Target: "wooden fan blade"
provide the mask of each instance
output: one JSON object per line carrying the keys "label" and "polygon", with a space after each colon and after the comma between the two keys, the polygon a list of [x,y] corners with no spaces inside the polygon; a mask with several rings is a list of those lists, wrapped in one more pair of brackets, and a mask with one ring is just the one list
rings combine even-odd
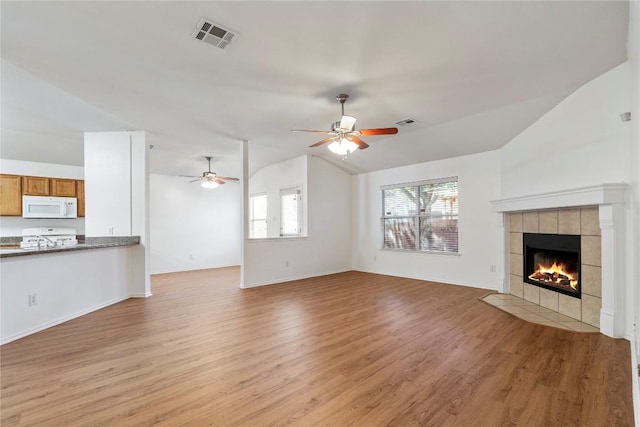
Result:
{"label": "wooden fan blade", "polygon": [[376,128],[374,129],[360,129],[359,131],[361,136],[373,136],[378,135],[395,134],[399,133],[397,128]]}
{"label": "wooden fan blade", "polygon": [[348,139],[357,144],[359,149],[365,149],[369,147],[369,145],[361,139],[355,136],[349,136]]}
{"label": "wooden fan blade", "polygon": [[325,144],[336,139],[334,138],[336,137],[332,136],[327,138],[326,138],[316,143],[309,146],[311,148],[317,147],[321,145]]}
{"label": "wooden fan blade", "polygon": [[309,132],[316,133],[329,134],[333,134],[336,132],[331,131],[313,130],[290,130],[293,132]]}
{"label": "wooden fan blade", "polygon": [[223,184],[227,183],[223,180],[217,177],[213,178],[213,181],[219,184]]}
{"label": "wooden fan blade", "polygon": [[221,176],[217,176],[216,178],[227,181],[239,181],[239,179],[237,178],[227,177]]}
{"label": "wooden fan blade", "polygon": [[201,177],[200,178],[193,180],[189,181],[189,183],[200,181],[205,178]]}

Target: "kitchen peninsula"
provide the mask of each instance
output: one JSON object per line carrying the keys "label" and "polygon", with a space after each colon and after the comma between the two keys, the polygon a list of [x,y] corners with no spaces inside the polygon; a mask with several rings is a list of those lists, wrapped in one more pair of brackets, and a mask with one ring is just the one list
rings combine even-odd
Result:
{"label": "kitchen peninsula", "polygon": [[[2,160],[3,173],[31,177],[43,176],[42,185],[61,190],[64,186],[53,183],[51,177],[75,179],[77,197],[77,185],[81,180],[86,214],[82,219],[66,219],[44,220],[19,217],[16,209],[13,218],[3,216],[3,237],[0,243],[13,245],[0,250],[0,344],[4,344],[130,298],[151,296],[149,269],[148,161],[147,156],[149,147],[144,131],[117,131],[113,132],[88,132],[84,134],[84,166],[79,171],[66,166],[19,161]],[[58,238],[37,230],[44,227],[60,232]],[[23,241],[6,237],[19,235],[21,228]],[[76,232],[76,228],[82,236],[74,243]],[[16,180],[14,185],[24,184],[24,179]]]}
{"label": "kitchen peninsula", "polygon": [[137,295],[136,289],[141,289],[136,278],[136,259],[144,250],[137,236],[88,237],[85,242],[72,247],[56,247],[45,249],[3,249],[0,254],[0,293],[1,297],[0,330],[2,344],[9,342],[132,297],[149,295]]}

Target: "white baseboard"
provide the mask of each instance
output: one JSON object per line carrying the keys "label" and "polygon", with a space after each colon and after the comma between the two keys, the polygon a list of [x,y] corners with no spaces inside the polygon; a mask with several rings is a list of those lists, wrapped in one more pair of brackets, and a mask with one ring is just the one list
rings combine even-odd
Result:
{"label": "white baseboard", "polygon": [[148,292],[139,294],[135,293],[130,295],[130,298],[146,298],[152,296],[152,294],[151,292]]}
{"label": "white baseboard", "polygon": [[640,362],[638,358],[638,348],[634,339],[633,334],[630,339],[631,363],[631,370],[632,390],[633,404],[635,424],[636,427],[640,427],[640,376],[638,370],[638,365]]}
{"label": "white baseboard", "polygon": [[68,315],[27,330],[12,335],[7,337],[3,337],[0,341],[0,346],[16,340],[41,331],[79,317],[92,312],[128,299],[129,295],[125,297],[120,297],[95,306],[93,306],[75,313]]}
{"label": "white baseboard", "polygon": [[407,278],[417,280],[433,282],[445,284],[456,285],[475,288],[490,290],[494,291],[501,292],[503,284],[501,279],[497,279],[494,283],[490,285],[475,283],[461,282],[457,282],[453,283],[449,280],[444,278],[430,277],[420,277],[409,275],[400,275],[391,273],[353,268],[354,271],[359,271],[367,273],[398,277]]}
{"label": "white baseboard", "polygon": [[289,277],[282,278],[270,281],[246,284],[241,284],[240,288],[244,289],[256,287],[276,284],[283,283],[310,278],[323,276],[351,271],[351,269],[344,269],[346,270],[341,270],[321,272],[313,273],[304,275]]}

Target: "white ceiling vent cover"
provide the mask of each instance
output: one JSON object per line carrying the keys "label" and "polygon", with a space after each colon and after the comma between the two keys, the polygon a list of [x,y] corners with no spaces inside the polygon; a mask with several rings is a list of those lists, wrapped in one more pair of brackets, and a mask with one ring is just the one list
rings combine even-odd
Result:
{"label": "white ceiling vent cover", "polygon": [[192,37],[212,45],[221,49],[225,49],[230,43],[240,35],[236,32],[231,30],[203,17],[199,21],[192,34]]}
{"label": "white ceiling vent cover", "polygon": [[395,122],[395,125],[400,126],[406,126],[417,122],[415,119],[411,118],[406,118],[408,119],[405,119]]}

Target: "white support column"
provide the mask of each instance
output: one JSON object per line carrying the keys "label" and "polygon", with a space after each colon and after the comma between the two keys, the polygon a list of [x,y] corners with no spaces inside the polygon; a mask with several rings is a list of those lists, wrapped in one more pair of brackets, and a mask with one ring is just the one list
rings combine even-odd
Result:
{"label": "white support column", "polygon": [[502,272],[502,277],[498,277],[498,291],[501,293],[510,293],[510,265],[509,261],[510,243],[510,224],[509,219],[510,217],[508,212],[503,212],[498,214],[498,226],[502,237],[499,241],[498,253],[502,256],[498,258],[501,265],[498,265],[496,271]]}
{"label": "white support column", "polygon": [[150,234],[149,211],[149,145],[146,132],[142,131],[131,131],[130,135],[131,151],[131,234],[140,236],[140,244],[131,248],[132,254],[132,273],[130,294],[134,297],[151,297],[150,270],[150,249],[149,238]]}
{"label": "white support column", "polygon": [[241,197],[242,195],[241,208],[242,221],[241,234],[241,257],[240,280],[240,288],[245,288],[245,255],[246,243],[249,236],[249,209],[248,205],[249,197],[249,175],[248,168],[249,152],[248,141],[243,139],[241,148],[242,166],[242,177],[241,182],[242,186]]}
{"label": "white support column", "polygon": [[602,333],[611,337],[625,337],[625,282],[626,274],[624,262],[626,258],[625,249],[625,223],[624,204],[604,204],[599,206],[599,212],[601,235],[602,303],[600,318],[600,328]]}

